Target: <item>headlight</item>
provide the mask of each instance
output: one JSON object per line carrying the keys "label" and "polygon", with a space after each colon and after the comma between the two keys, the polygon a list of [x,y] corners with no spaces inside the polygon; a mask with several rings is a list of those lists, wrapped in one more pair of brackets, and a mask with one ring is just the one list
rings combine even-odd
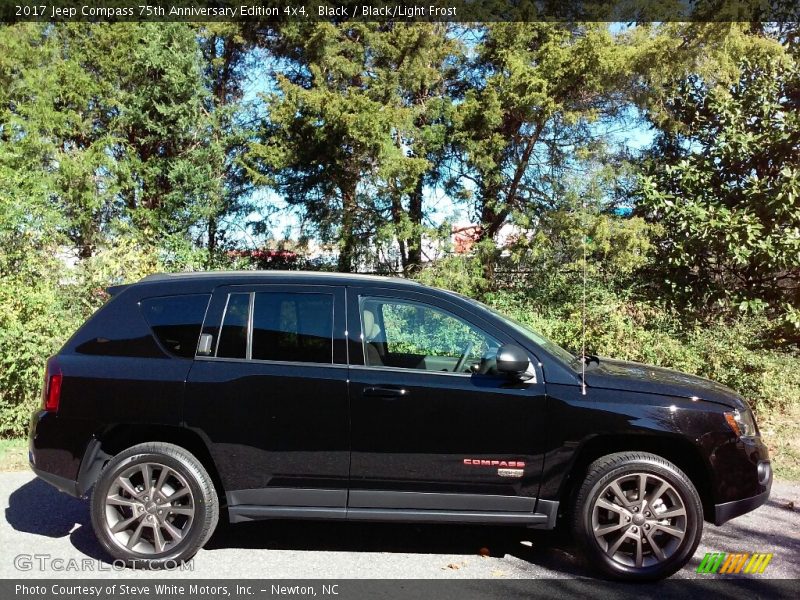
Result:
{"label": "headlight", "polygon": [[731,412],[725,412],[724,414],[728,424],[737,436],[742,437],[753,437],[758,435],[758,433],[753,415],[750,410],[741,411],[737,410]]}

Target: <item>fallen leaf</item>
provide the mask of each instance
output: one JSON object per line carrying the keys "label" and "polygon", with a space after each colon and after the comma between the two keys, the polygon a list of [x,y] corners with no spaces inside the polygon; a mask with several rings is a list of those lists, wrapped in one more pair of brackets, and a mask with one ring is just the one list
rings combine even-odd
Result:
{"label": "fallen leaf", "polygon": [[447,565],[447,567],[453,570],[457,570],[460,569],[460,566],[454,563],[451,563]]}

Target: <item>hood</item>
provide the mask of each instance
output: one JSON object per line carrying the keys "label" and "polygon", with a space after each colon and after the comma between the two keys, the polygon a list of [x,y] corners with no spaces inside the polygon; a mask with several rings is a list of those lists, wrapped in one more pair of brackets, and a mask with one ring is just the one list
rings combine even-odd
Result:
{"label": "hood", "polygon": [[744,410],[748,406],[739,394],[727,387],[709,379],[669,369],[632,362],[601,358],[598,364],[587,365],[586,374],[586,384],[591,387],[660,394],[705,400]]}

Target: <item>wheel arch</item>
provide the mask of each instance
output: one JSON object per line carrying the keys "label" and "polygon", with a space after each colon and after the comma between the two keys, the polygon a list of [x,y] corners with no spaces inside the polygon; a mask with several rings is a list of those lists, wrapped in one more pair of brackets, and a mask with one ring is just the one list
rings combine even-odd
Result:
{"label": "wheel arch", "polygon": [[185,449],[198,459],[212,479],[221,507],[225,506],[226,498],[218,470],[205,442],[197,433],[184,427],[163,425],[135,424],[118,424],[107,429],[93,438],[86,450],[79,472],[78,483],[79,494],[85,495],[97,481],[104,466],[113,456],[137,444],[148,442],[161,442],[173,444]]}
{"label": "wheel arch", "polygon": [[703,505],[704,517],[706,521],[713,520],[714,510],[714,502],[711,469],[697,447],[682,436],[621,435],[598,435],[589,439],[580,446],[559,492],[560,505],[571,510],[575,494],[582,482],[590,464],[599,458],[613,453],[631,451],[639,451],[652,453],[673,463],[687,475],[697,490]]}

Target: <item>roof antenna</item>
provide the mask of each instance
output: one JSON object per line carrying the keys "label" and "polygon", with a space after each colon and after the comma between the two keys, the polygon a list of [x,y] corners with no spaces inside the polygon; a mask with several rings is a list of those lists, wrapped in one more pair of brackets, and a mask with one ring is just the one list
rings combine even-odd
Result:
{"label": "roof antenna", "polygon": [[581,389],[582,395],[586,395],[586,382],[585,378],[586,364],[586,293],[587,271],[587,244],[586,217],[586,202],[584,197],[582,203],[581,226],[583,259],[582,290],[582,321],[581,344]]}

